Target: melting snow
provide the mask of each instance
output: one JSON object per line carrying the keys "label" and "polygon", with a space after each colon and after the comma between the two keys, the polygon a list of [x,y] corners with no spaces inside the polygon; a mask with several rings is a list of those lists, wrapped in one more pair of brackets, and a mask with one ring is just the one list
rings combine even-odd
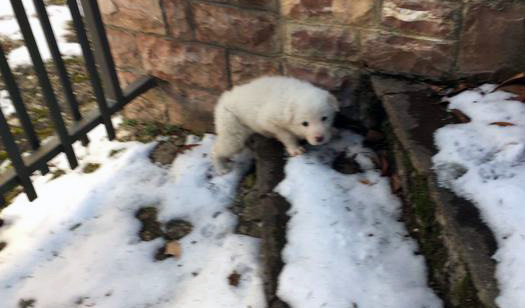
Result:
{"label": "melting snow", "polygon": [[[501,91],[493,92],[495,85],[485,85],[477,89],[463,92],[450,99],[449,109],[458,109],[471,118],[471,122],[462,124],[448,125],[435,132],[435,142],[439,151],[433,158],[434,167],[443,186],[451,189],[459,195],[472,201],[480,209],[482,217],[494,233],[499,247],[493,258],[497,261],[496,274],[501,293],[497,300],[498,306],[506,308],[525,308],[525,144],[525,104],[513,99],[513,94]],[[500,126],[490,123],[505,122],[515,125],[511,126]]]}
{"label": "melting snow", "polygon": [[[49,5],[51,6],[46,6],[48,15],[62,56],[73,56],[82,54],[79,44],[75,43],[70,43],[66,41],[65,36],[68,32],[67,27],[67,23],[72,19],[69,10],[66,6]],[[32,0],[22,0],[28,18],[41,55],[44,61],[50,60],[52,58],[41,26],[34,7]],[[0,7],[0,34],[14,40],[19,40],[23,38],[10,4],[5,1]],[[11,67],[22,65],[31,65],[32,63],[28,52],[26,46],[21,46],[11,51],[8,55],[8,61]]]}
{"label": "melting snow", "polygon": [[[296,308],[322,307],[343,308],[353,307],[368,308],[385,307],[394,308],[426,308],[441,307],[441,302],[426,285],[426,273],[422,256],[418,256],[416,243],[408,235],[403,225],[398,220],[401,214],[400,201],[391,193],[387,177],[381,177],[378,171],[371,169],[370,151],[360,146],[362,137],[347,132],[343,138],[319,150],[290,159],[286,167],[286,179],[275,189],[292,204],[289,214],[291,218],[288,225],[287,244],[283,252],[285,266],[280,276],[278,296]],[[329,168],[337,153],[345,149],[348,156],[355,155],[365,173],[345,175]]]}

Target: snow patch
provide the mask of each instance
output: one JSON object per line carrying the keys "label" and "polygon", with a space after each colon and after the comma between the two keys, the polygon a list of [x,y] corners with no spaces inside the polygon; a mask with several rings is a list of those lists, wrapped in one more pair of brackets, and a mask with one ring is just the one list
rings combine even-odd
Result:
{"label": "snow patch", "polygon": [[[291,203],[286,246],[282,254],[285,265],[279,279],[278,296],[294,308],[324,307],[339,308],[357,307],[364,308],[389,307],[402,308],[406,307],[419,308],[441,307],[441,302],[426,285],[426,273],[422,256],[416,255],[417,249],[416,243],[408,235],[402,223],[398,221],[400,214],[400,202],[390,191],[388,179],[380,176],[378,172],[369,168],[372,163],[368,156],[371,151],[361,147],[362,137],[346,132],[342,138],[321,149],[290,159],[286,166],[286,177],[275,189]],[[330,168],[333,159],[343,150],[349,155],[361,154],[359,162],[365,171],[359,174],[344,175]]]}
{"label": "snow patch", "polygon": [[[171,170],[161,168],[151,163],[148,156],[154,144],[110,142],[106,140],[103,126],[99,126],[90,135],[90,143],[87,150],[75,145],[80,161],[80,167],[54,180],[50,176],[35,176],[35,183],[39,198],[30,204],[22,194],[0,214],[5,223],[0,229],[0,240],[8,244],[0,253],[0,297],[4,307],[17,307],[20,300],[34,299],[37,307],[71,307],[79,305],[102,307],[186,307],[263,308],[265,304],[258,258],[259,240],[232,233],[237,219],[227,210],[247,160],[241,159],[236,171],[220,178],[213,175],[209,154],[214,137],[207,134],[203,140],[189,140],[199,145],[180,155]],[[155,253],[163,241],[159,239],[142,243],[137,236],[141,223],[133,216],[140,207],[158,205],[162,222],[178,217],[193,223],[193,231],[181,240],[182,254],[179,259],[154,260]],[[85,174],[80,171],[86,163],[102,163],[101,167],[93,173]],[[228,284],[228,278],[234,272],[241,275],[238,287]],[[62,155],[52,162],[56,166],[65,167],[66,159]],[[123,150],[110,157],[111,150]]]}
{"label": "snow patch", "polygon": [[[81,49],[79,44],[75,43],[70,43],[66,41],[65,36],[68,32],[67,28],[67,24],[71,19],[71,15],[67,6],[50,5],[46,6],[49,19],[55,35],[60,52],[64,56],[74,56],[81,55]],[[28,18],[39,50],[42,58],[45,61],[52,59],[45,36],[35,10],[32,0],[22,0]],[[22,35],[10,4],[4,3],[0,9],[0,35],[3,35],[11,39],[18,40],[22,39]],[[31,65],[32,63],[27,49],[24,45],[11,51],[8,55],[8,61],[11,67],[22,65]]]}
{"label": "snow patch", "polygon": [[[501,91],[492,92],[497,86],[487,84],[473,90],[465,91],[449,99],[449,109],[458,109],[471,118],[471,122],[462,124],[448,125],[435,132],[435,143],[440,151],[433,157],[434,168],[442,185],[454,191],[458,195],[470,200],[479,208],[483,219],[494,232],[499,248],[493,257],[497,263],[496,276],[501,292],[497,300],[499,307],[512,308],[525,307],[525,176],[525,105],[521,102],[513,100],[514,94]],[[514,126],[501,126],[490,124],[495,122],[509,122]]]}

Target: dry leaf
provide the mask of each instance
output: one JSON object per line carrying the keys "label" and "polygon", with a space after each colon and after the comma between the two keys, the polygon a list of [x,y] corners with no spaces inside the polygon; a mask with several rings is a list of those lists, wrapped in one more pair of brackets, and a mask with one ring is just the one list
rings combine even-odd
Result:
{"label": "dry leaf", "polygon": [[515,126],[515,124],[507,122],[492,122],[494,123],[490,123],[490,125],[495,125],[504,127],[509,126]]}
{"label": "dry leaf", "polygon": [[367,185],[373,185],[369,180],[365,179],[362,179],[358,181],[361,183]]}
{"label": "dry leaf", "polygon": [[496,87],[494,91],[500,90],[516,94],[517,96],[515,99],[525,102],[525,73],[522,72],[508,79],[503,82],[497,87]]}
{"label": "dry leaf", "polygon": [[496,91],[502,87],[513,84],[520,84],[525,85],[525,72],[522,72],[504,81],[497,87],[496,87],[494,91]]}
{"label": "dry leaf", "polygon": [[430,85],[431,90],[441,96],[445,95],[447,90],[446,86],[436,85]]}
{"label": "dry leaf", "polygon": [[457,109],[451,109],[450,111],[459,121],[463,123],[467,123],[471,121],[469,117],[459,110]]}
{"label": "dry leaf", "polygon": [[228,280],[229,284],[236,287],[238,286],[240,281],[241,275],[235,271],[233,273],[228,276]]}
{"label": "dry leaf", "polygon": [[175,256],[173,257],[178,258],[180,257],[182,253],[182,249],[180,243],[177,241],[169,241],[171,242],[167,242],[165,246],[165,254],[168,255]]}
{"label": "dry leaf", "polygon": [[186,144],[188,145],[184,145],[180,147],[179,148],[177,151],[179,153],[184,153],[185,151],[197,146],[199,145],[197,144]]}
{"label": "dry leaf", "polygon": [[366,142],[375,143],[376,143],[383,140],[384,138],[384,134],[378,131],[374,130],[368,130],[365,140]]}
{"label": "dry leaf", "polygon": [[524,102],[525,102],[525,84],[511,84],[500,88],[498,89],[500,90],[512,93],[516,95],[516,96],[511,99],[518,100]]}
{"label": "dry leaf", "polygon": [[387,157],[383,155],[383,156],[380,157],[381,167],[381,173],[383,176],[387,174],[388,174],[389,167],[389,163]]}
{"label": "dry leaf", "polygon": [[401,190],[401,181],[400,177],[397,173],[395,174],[394,174],[390,177],[390,181],[391,191],[394,193],[396,193]]}
{"label": "dry leaf", "polygon": [[468,84],[462,83],[451,89],[450,88],[445,90],[446,93],[445,94],[446,96],[451,97],[461,93],[462,92],[471,88],[472,88],[472,86]]}

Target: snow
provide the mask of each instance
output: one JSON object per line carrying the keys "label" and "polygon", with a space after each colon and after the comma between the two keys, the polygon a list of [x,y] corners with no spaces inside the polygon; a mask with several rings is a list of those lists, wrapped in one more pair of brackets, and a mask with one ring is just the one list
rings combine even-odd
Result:
{"label": "snow", "polygon": [[[0,241],[8,244],[0,253],[0,297],[4,307],[17,307],[21,300],[35,300],[35,307],[52,308],[83,306],[109,307],[260,308],[266,307],[258,239],[233,233],[238,219],[228,209],[234,197],[238,182],[252,161],[246,152],[236,158],[234,171],[218,178],[213,171],[209,153],[214,140],[214,135],[205,135],[202,140],[191,136],[186,143],[199,145],[180,153],[169,170],[151,163],[148,157],[155,143],[111,142],[106,139],[103,125],[90,132],[90,143],[86,149],[75,143],[80,163],[79,168],[55,179],[50,175],[37,175],[33,178],[39,197],[31,204],[23,194],[0,213],[4,224],[0,229]],[[426,275],[422,257],[415,254],[418,248],[399,221],[400,201],[391,193],[387,178],[381,177],[371,160],[373,153],[360,145],[363,138],[346,131],[340,139],[301,156],[289,159],[286,168],[286,177],[276,189],[292,203],[287,235],[288,243],[283,252],[285,266],[279,278],[278,296],[295,308],[323,307],[342,308],[396,307],[431,308],[441,307],[440,301],[426,285]],[[193,230],[180,240],[182,252],[181,257],[155,261],[154,256],[165,240],[141,241],[138,235],[141,225],[134,215],[143,206],[156,206],[159,220],[162,224],[174,218],[192,222]],[[355,157],[365,172],[346,176],[334,171],[329,164],[342,151]],[[62,155],[53,160],[52,170],[67,169],[67,159]],[[80,170],[89,163],[100,163],[102,167],[87,175]],[[230,285],[228,278],[233,272],[240,275],[239,286]]]}
{"label": "snow", "polygon": [[[81,54],[80,46],[76,43],[70,43],[66,41],[65,36],[68,32],[67,27],[67,22],[71,20],[70,12],[66,6],[50,5],[46,6],[48,15],[60,50],[63,56],[75,56]],[[28,18],[41,55],[44,61],[52,59],[44,34],[36,13],[32,0],[22,0]],[[22,39],[22,35],[10,4],[4,3],[0,8],[0,35],[4,35],[11,39],[18,40]],[[22,65],[31,65],[32,63],[28,52],[26,46],[21,46],[11,51],[8,55],[8,61],[11,67]]]}
{"label": "snow", "polygon": [[[259,240],[233,233],[236,217],[227,210],[247,159],[241,160],[237,171],[222,177],[210,177],[211,162],[208,155],[214,137],[208,134],[202,141],[190,140],[198,146],[181,154],[170,171],[150,163],[148,155],[154,144],[108,142],[104,137],[103,127],[99,126],[90,136],[91,142],[87,151],[79,147],[81,167],[88,163],[103,163],[102,167],[90,175],[75,170],[51,181],[51,175],[34,177],[39,198],[31,203],[22,195],[0,214],[5,223],[0,229],[0,240],[8,243],[0,255],[0,297],[4,307],[17,307],[20,300],[35,299],[38,307],[71,307],[76,306],[117,307],[264,307],[264,297],[258,259]],[[162,243],[160,239],[142,243],[137,236],[141,224],[134,216],[139,207],[157,205],[162,221],[177,218],[193,223],[193,231],[181,240],[182,254],[180,258],[154,262],[153,256]],[[235,271],[242,276],[237,287],[228,284],[228,276]],[[61,167],[67,164],[63,156],[53,163]],[[122,150],[116,156],[108,157],[111,150]]]}
{"label": "snow", "polygon": [[[390,191],[388,180],[372,169],[371,152],[360,145],[363,138],[348,132],[340,140],[301,156],[290,159],[286,166],[286,179],[277,186],[276,191],[285,197],[291,204],[286,246],[282,254],[285,265],[279,279],[278,296],[295,308],[323,307],[340,308],[356,307],[365,308],[385,307],[394,308],[422,308],[441,307],[441,302],[426,285],[426,273],[422,256],[415,254],[417,250],[416,243],[408,235],[402,223],[398,221],[400,214],[400,202]],[[346,175],[329,168],[336,154],[343,151],[349,156],[356,155],[356,160],[365,171],[363,173]]]}
{"label": "snow", "polygon": [[[492,92],[496,86],[488,84],[479,88],[461,93],[451,98],[449,108],[458,109],[471,118],[471,122],[462,124],[448,125],[435,132],[435,143],[440,151],[433,157],[434,168],[442,185],[452,190],[457,194],[472,201],[480,210],[482,218],[492,230],[498,243],[498,249],[493,258],[497,261],[496,277],[499,283],[500,293],[496,303],[501,307],[510,308],[525,308],[525,141],[525,105],[521,102],[513,100],[513,94],[501,91]],[[495,122],[508,122],[515,126],[506,126],[490,125]]]}
{"label": "snow", "polygon": [[0,90],[0,107],[5,117],[7,118],[11,115],[15,113],[16,111],[9,97],[8,91],[4,90]]}

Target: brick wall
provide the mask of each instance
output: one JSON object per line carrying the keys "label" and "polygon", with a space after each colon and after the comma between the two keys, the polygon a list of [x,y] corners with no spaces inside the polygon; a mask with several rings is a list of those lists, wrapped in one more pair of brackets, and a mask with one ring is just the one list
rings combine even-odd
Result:
{"label": "brick wall", "polygon": [[509,0],[252,0],[99,0],[121,81],[124,86],[138,74],[149,73],[166,81],[163,85],[140,98],[125,110],[128,117],[174,123],[198,131],[210,131],[212,127],[212,109],[220,93],[234,85],[264,74],[285,74],[308,80],[328,88],[336,87],[344,76],[349,76],[357,82],[362,75],[374,72],[421,77],[431,79],[446,80],[472,76],[490,76],[497,71],[525,71],[525,1]]}

